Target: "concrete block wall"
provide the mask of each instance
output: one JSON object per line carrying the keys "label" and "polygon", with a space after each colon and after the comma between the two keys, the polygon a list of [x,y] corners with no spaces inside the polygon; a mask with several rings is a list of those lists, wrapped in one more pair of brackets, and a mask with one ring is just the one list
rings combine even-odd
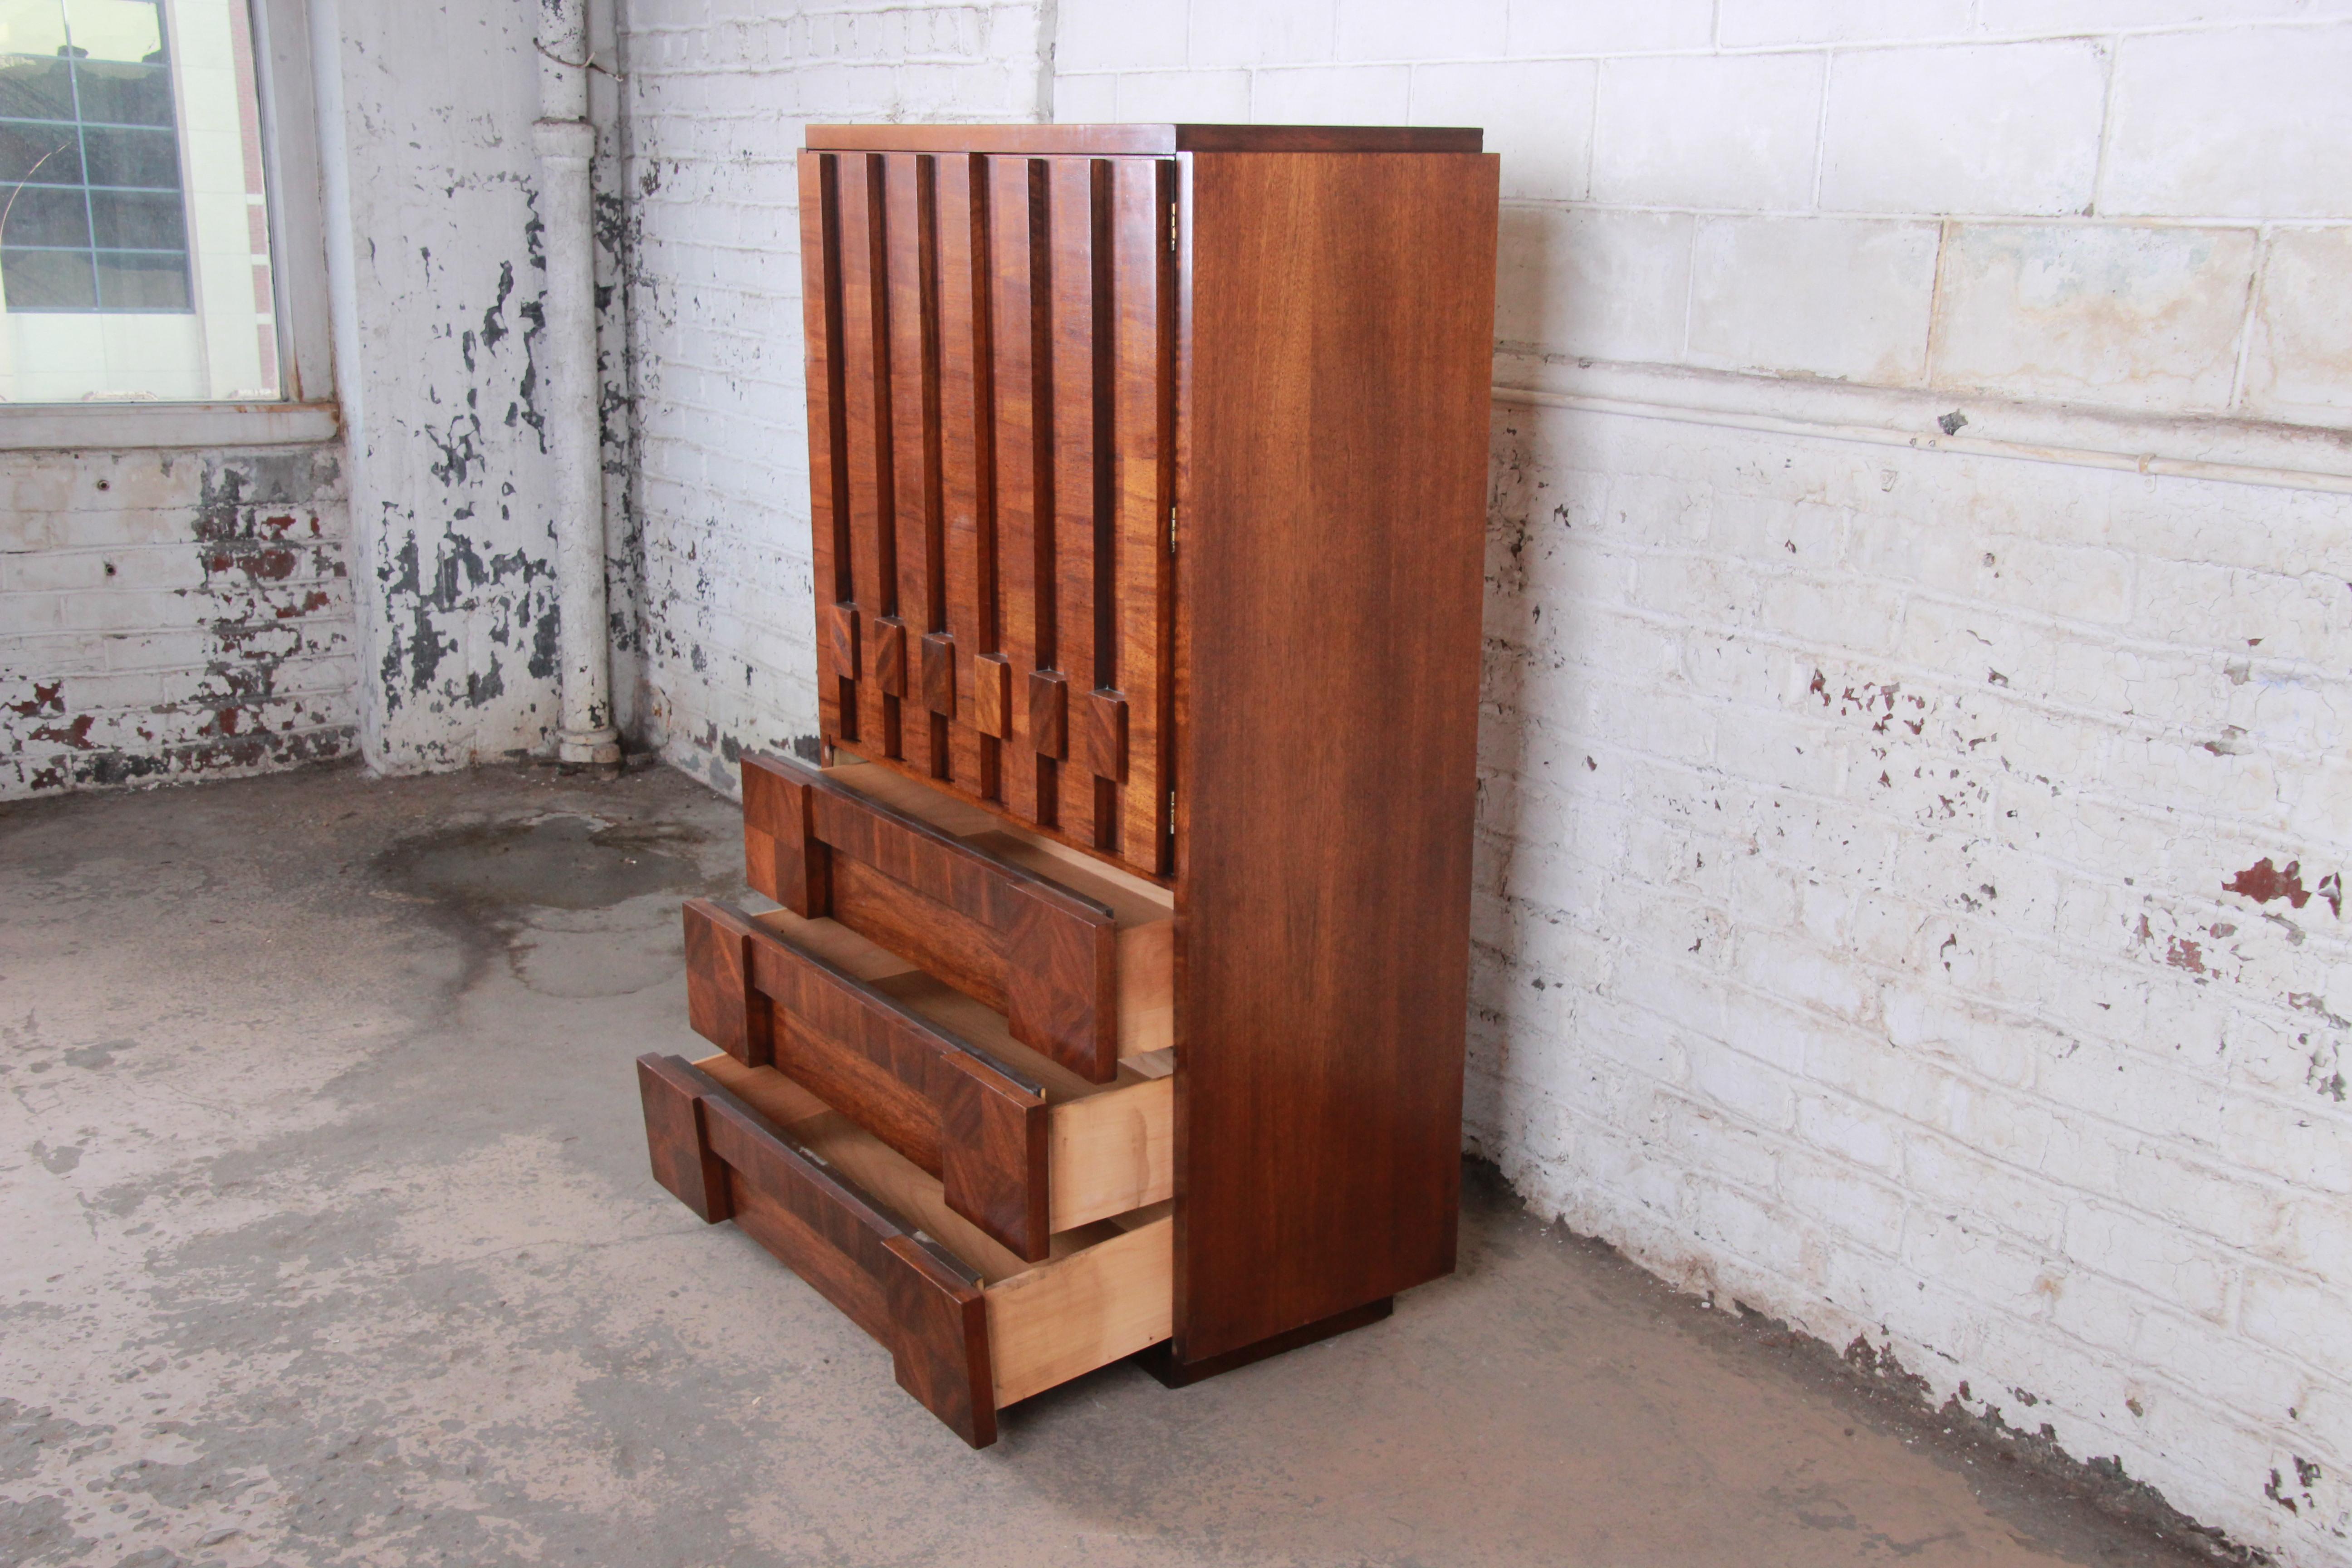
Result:
{"label": "concrete block wall", "polygon": [[[1433,7],[1384,0],[1191,0],[1139,24],[1114,0],[1062,0],[1056,116],[1484,124],[1505,171],[1470,1112],[1474,1137],[1533,1202],[1691,1289],[1776,1315],[1948,1400],[2152,1486],[2179,1510],[2284,1563],[2352,1563],[2352,1116],[2346,1104],[2352,964],[2340,889],[2352,858],[2352,489],[2336,437],[2352,405],[2352,122],[2340,112],[2352,5],[2271,0],[2200,4],[1669,0],[1636,6],[1496,0]],[[2221,481],[2133,471],[2151,453],[2180,472],[2230,446],[2273,453]],[[2058,429],[2065,436],[1948,447],[1956,430]]]}
{"label": "concrete block wall", "polygon": [[628,297],[638,458],[633,514],[644,621],[636,674],[639,740],[722,789],[735,789],[734,763],[743,748],[814,751],[814,586],[809,542],[796,156],[809,121],[1027,121],[1038,118],[1046,86],[1039,3],[817,4],[775,8],[716,0],[627,0],[622,14],[630,248]]}
{"label": "concrete block wall", "polygon": [[2352,64],[2352,7],[2336,0],[2252,0],[2209,5],[2030,5],[1948,0],[1899,5],[1804,0],[1657,0],[1641,6],[1515,0],[1428,7],[1390,0],[1209,0],[1155,7],[1148,26],[1104,0],[1063,5],[1055,102],[1064,121],[1170,118],[1483,124],[1504,162],[1507,212],[1498,338],[1555,354],[2201,416],[2228,415],[2335,427],[2352,416],[2352,310],[2339,286],[2352,217],[2352,172],[2340,85]]}
{"label": "concrete block wall", "polygon": [[131,784],[240,774],[346,756],[356,749],[356,637],[348,562],[349,513],[338,447],[237,452],[21,452],[0,455],[0,799]]}

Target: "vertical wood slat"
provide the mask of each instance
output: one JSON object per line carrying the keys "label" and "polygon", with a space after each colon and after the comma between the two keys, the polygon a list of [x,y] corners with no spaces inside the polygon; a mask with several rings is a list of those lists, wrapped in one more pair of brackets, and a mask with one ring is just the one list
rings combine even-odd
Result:
{"label": "vertical wood slat", "polygon": [[1118,848],[1121,859],[1149,874],[1167,867],[1166,747],[1169,731],[1172,570],[1167,529],[1172,497],[1172,258],[1168,243],[1174,166],[1163,161],[1122,159],[1111,161],[1110,275],[1114,376],[1112,404],[1114,597],[1118,679],[1126,711],[1125,762]]}
{"label": "vertical wood slat", "polygon": [[[803,160],[813,509],[835,520],[815,542],[825,733],[1157,875],[1166,867],[1171,465],[1172,280],[1165,254],[1173,167],[1161,159],[840,153]],[[1062,676],[1061,735],[1032,729],[1034,670]]]}
{"label": "vertical wood slat", "polygon": [[[844,684],[859,679],[853,642],[833,630],[848,592],[848,533],[845,489],[846,439],[839,343],[837,203],[832,195],[838,160],[804,150],[798,161],[813,563],[819,610],[817,657],[820,732],[827,738],[844,737]],[[851,695],[850,720],[854,728],[856,698]]]}
{"label": "vertical wood slat", "polygon": [[838,204],[842,361],[845,389],[845,455],[851,552],[851,585],[868,675],[856,687],[858,746],[868,755],[899,756],[899,700],[872,674],[879,642],[876,622],[896,615],[898,589],[893,531],[894,479],[890,458],[892,411],[885,332],[887,318],[879,195],[883,163],[877,154],[847,154],[839,159],[835,194]]}
{"label": "vertical wood slat", "polygon": [[[1097,685],[1097,562],[1096,160],[1059,156],[1049,161],[1050,298],[1054,496],[1053,541],[1055,605],[1053,667],[1062,672],[1068,689],[1083,693]],[[1076,841],[1091,846],[1100,843],[1093,774],[1072,760],[1053,766],[1055,825]]]}
{"label": "vertical wood slat", "polygon": [[984,160],[967,155],[943,155],[938,160],[935,184],[938,240],[939,386],[941,515],[945,535],[944,582],[950,712],[950,775],[961,790],[987,799],[996,796],[997,742],[977,727],[974,655],[995,649],[995,541],[991,499],[991,456],[987,194]]}
{"label": "vertical wood slat", "polygon": [[937,777],[944,773],[944,720],[932,713],[925,699],[920,665],[922,637],[945,626],[940,587],[943,552],[939,525],[938,448],[939,421],[930,178],[934,161],[929,155],[894,153],[883,156],[883,251],[887,297],[886,350],[889,381],[890,459],[894,504],[883,523],[894,535],[898,618],[904,625],[905,679],[894,685],[900,700],[900,755],[913,770]]}
{"label": "vertical wood slat", "polygon": [[1049,416],[1041,419],[1039,374],[1051,372],[1037,352],[1042,313],[1035,297],[1033,231],[1040,162],[1009,155],[986,158],[989,208],[991,347],[994,419],[995,513],[999,599],[999,644],[1010,668],[1011,701],[1006,704],[999,773],[1002,803],[1015,817],[1040,822],[1040,766],[1031,742],[1026,711],[1026,679],[1040,659],[1042,637],[1050,637],[1053,585],[1050,572],[1041,572],[1041,542],[1050,537],[1051,517],[1040,517],[1051,496],[1051,468],[1038,461],[1042,438],[1050,433]]}

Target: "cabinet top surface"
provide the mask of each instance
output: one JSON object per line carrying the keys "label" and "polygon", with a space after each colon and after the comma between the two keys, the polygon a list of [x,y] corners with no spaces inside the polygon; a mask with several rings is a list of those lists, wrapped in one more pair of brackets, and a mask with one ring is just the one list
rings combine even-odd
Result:
{"label": "cabinet top surface", "polygon": [[814,151],[1070,154],[1164,154],[1183,152],[1250,153],[1478,153],[1484,150],[1480,128],[1119,123],[1116,124],[1013,125],[912,124],[809,125],[804,146]]}

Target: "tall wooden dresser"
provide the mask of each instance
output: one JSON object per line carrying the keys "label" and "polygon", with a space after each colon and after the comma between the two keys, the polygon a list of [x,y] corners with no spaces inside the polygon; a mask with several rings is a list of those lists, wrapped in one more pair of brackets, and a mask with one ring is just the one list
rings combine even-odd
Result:
{"label": "tall wooden dresser", "polygon": [[993,1440],[999,1408],[1129,1354],[1178,1384],[1387,1315],[1393,1293],[1451,1271],[1455,1258],[1497,174],[1475,130],[1115,125],[812,128],[799,164],[822,765],[750,757],[742,775],[749,883],[782,909],[757,915],[698,900],[686,908],[691,1024],[720,1053],[638,1062],[655,1175],[705,1220],[732,1219],[889,1350],[901,1384],[975,1446]]}

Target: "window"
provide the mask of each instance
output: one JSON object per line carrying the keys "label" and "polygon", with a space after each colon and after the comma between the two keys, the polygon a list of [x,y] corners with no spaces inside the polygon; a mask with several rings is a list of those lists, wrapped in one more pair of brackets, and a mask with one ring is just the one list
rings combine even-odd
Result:
{"label": "window", "polygon": [[244,0],[0,0],[0,402],[49,404],[115,398],[182,402],[267,400],[281,397],[280,340],[254,25]]}

